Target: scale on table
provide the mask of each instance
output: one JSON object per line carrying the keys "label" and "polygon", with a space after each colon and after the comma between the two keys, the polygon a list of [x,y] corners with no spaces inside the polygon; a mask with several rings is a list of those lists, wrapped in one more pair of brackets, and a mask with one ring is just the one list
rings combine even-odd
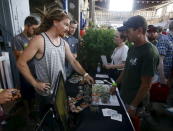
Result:
{"label": "scale on table", "polygon": [[117,96],[115,94],[113,95],[110,94],[110,88],[113,87],[109,84],[93,84],[92,87],[92,95],[93,93],[92,98],[92,105],[101,105],[116,106],[120,106],[120,104],[119,104]]}

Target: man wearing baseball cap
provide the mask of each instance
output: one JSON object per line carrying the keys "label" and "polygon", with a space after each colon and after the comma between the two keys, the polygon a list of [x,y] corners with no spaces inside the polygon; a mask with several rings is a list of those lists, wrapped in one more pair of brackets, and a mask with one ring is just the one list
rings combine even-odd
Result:
{"label": "man wearing baseball cap", "polygon": [[144,17],[140,16],[133,16],[128,19],[120,28],[126,32],[129,42],[134,42],[133,46],[129,48],[128,55],[126,61],[125,68],[124,70],[116,82],[120,82],[122,86],[121,87],[120,94],[124,102],[127,106],[127,109],[129,114],[132,118],[135,117],[135,116],[137,112],[136,111],[140,106],[140,105],[144,106],[144,101],[150,89],[151,85],[152,78],[156,72],[157,66],[159,62],[159,54],[157,49],[154,45],[147,41],[146,35],[147,27],[147,23]]}
{"label": "man wearing baseball cap", "polygon": [[154,44],[157,48],[159,52],[160,56],[160,62],[158,67],[158,71],[160,83],[165,84],[167,83],[167,80],[170,75],[172,66],[173,55],[172,51],[173,53],[173,48],[171,40],[169,38],[169,34],[167,35],[162,34],[162,30],[163,30],[161,26],[156,27],[153,25],[149,25],[148,28],[147,32],[149,41]]}
{"label": "man wearing baseball cap", "polygon": [[147,37],[150,42],[155,45],[156,45],[158,41],[157,40],[158,32],[158,28],[153,25],[148,25],[147,32]]}

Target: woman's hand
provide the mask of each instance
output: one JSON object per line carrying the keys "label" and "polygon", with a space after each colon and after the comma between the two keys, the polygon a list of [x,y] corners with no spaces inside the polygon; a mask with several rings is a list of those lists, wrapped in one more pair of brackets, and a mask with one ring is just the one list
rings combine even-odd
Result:
{"label": "woman's hand", "polygon": [[105,69],[113,69],[113,64],[106,64],[108,65],[104,65]]}
{"label": "woman's hand", "polygon": [[10,89],[13,97],[12,100],[13,101],[21,97],[20,90],[14,89]]}
{"label": "woman's hand", "polygon": [[20,91],[16,89],[12,88],[10,89],[4,89],[4,90],[0,92],[0,104],[4,104],[8,102],[13,101],[21,97]]}
{"label": "woman's hand", "polygon": [[4,104],[12,100],[12,96],[13,98],[11,91],[7,89],[4,89],[0,94],[0,104]]}

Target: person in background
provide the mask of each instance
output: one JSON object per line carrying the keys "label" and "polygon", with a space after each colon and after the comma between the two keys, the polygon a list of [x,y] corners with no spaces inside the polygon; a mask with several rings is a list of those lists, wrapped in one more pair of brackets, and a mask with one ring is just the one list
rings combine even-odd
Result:
{"label": "person in background", "polygon": [[130,42],[134,42],[134,45],[130,47],[128,53],[125,65],[125,69],[122,72],[120,76],[116,81],[121,83],[121,86],[120,95],[127,107],[127,110],[131,118],[135,118],[138,114],[137,110],[138,111],[141,107],[142,109],[146,106],[144,104],[148,94],[151,87],[152,78],[157,70],[157,68],[159,61],[159,54],[157,48],[152,44],[147,41],[146,36],[147,27],[147,23],[144,17],[137,15],[139,16],[134,16],[129,18],[123,25],[124,30],[126,30],[127,37]]}
{"label": "person in background", "polygon": [[128,50],[128,46],[125,44],[126,38],[125,34],[120,31],[117,31],[115,34],[114,40],[116,45],[118,46],[115,48],[111,57],[112,61],[111,64],[109,64],[103,65],[104,68],[108,70],[109,74],[109,76],[115,80],[119,77],[120,73],[124,68],[125,63],[127,55]]}
{"label": "person in background", "polygon": [[[19,56],[22,55],[23,55],[23,51],[28,47],[29,42],[33,37],[35,33],[35,31],[38,27],[39,26],[39,22],[36,18],[32,16],[27,16],[24,22],[24,28],[23,32],[17,35],[13,38],[12,44],[14,55],[16,56],[16,60],[18,60]],[[28,121],[31,115],[31,113],[34,107],[35,97],[35,92],[33,86],[24,78],[22,74],[19,74],[20,84],[20,88],[24,104],[26,109],[26,113],[28,117]],[[32,74],[35,76],[35,71],[34,62],[35,61],[32,60],[28,61],[28,64]]]}
{"label": "person in background", "polygon": [[[168,79],[168,86],[170,87],[169,96],[168,94],[167,104],[172,107],[173,107],[173,59],[172,61],[172,68],[171,73]],[[173,20],[169,25],[169,30],[168,34],[167,34],[170,41],[171,41],[173,47]]]}
{"label": "person in background", "polygon": [[156,46],[156,45],[158,41],[157,42],[158,31],[157,27],[156,27],[153,25],[148,25],[147,32],[147,37],[149,41],[150,42]]}
{"label": "person in background", "polygon": [[23,32],[17,35],[13,38],[12,45],[14,53],[16,57],[16,59],[18,58],[20,54],[22,54],[24,49],[28,46],[29,41],[31,40],[34,35],[35,30],[36,30],[39,25],[39,21],[34,17],[33,16],[30,16],[26,17],[26,18],[24,22],[24,28]]}
{"label": "person in background", "polygon": [[167,35],[168,33],[167,34],[167,29],[164,28],[162,32],[162,34]]}
{"label": "person in background", "polygon": [[158,68],[159,75],[160,79],[160,83],[165,84],[167,84],[168,77],[170,76],[172,67],[173,67],[172,63],[173,61],[173,41],[171,41],[171,34],[167,35],[163,35],[162,32],[162,28],[160,27],[158,28],[158,32],[157,41],[156,46],[159,52],[160,56],[160,62]]}
{"label": "person in background", "polygon": [[171,33],[170,33],[167,35],[162,34],[162,27],[155,27],[154,25],[150,25],[149,27],[148,25],[148,31],[147,29],[148,37],[148,38],[152,44],[153,43],[156,46],[159,52],[160,56],[160,62],[158,68],[158,73],[159,79],[158,81],[163,84],[166,84],[167,82],[167,80],[170,75],[171,69],[173,65],[172,66],[173,52],[173,45],[171,41]]}
{"label": "person in background", "polygon": [[167,33],[168,37],[173,44],[173,21],[171,21],[169,25],[169,32]]}
{"label": "person in background", "polygon": [[[94,82],[93,78],[86,72],[75,58],[71,52],[69,46],[66,41],[62,39],[69,29],[70,22],[70,18],[66,12],[62,10],[60,10],[56,8],[53,8],[47,11],[46,10],[46,14],[42,13],[43,16],[41,24],[37,31],[38,35],[33,38],[30,42],[28,47],[19,58],[17,62],[17,65],[19,69],[22,74],[32,85],[37,93],[39,102],[40,112],[40,118],[42,118],[49,109],[51,106],[52,95],[54,90],[56,87],[57,78],[59,73],[62,72],[64,78],[66,81],[65,62],[65,57],[68,61],[77,72],[83,76],[84,80],[88,82],[90,84]],[[58,126],[56,126],[55,119],[51,117],[50,119],[45,125],[47,129],[52,131],[57,130]],[[34,58],[34,63],[36,70],[36,75],[37,79],[32,75],[27,63],[29,61]]]}
{"label": "person in background", "polygon": [[[158,36],[158,28],[153,25],[148,25],[147,32],[147,37],[150,43],[151,42],[155,47],[158,42],[157,38]],[[157,71],[153,78],[152,83],[156,83],[159,82],[159,75]]]}
{"label": "person in background", "polygon": [[[78,47],[79,45],[79,41],[78,39],[74,37],[75,31],[76,33],[77,26],[77,24],[78,26],[77,21],[73,20],[71,21],[70,22],[69,30],[68,32],[64,39],[68,44],[72,53],[75,58],[77,58]],[[66,73],[67,77],[69,77],[73,71],[73,69],[71,65],[66,60]]]}

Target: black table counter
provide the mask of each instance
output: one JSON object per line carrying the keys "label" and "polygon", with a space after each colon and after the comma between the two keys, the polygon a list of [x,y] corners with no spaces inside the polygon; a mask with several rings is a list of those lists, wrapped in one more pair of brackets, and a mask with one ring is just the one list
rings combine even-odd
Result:
{"label": "black table counter", "polygon": [[[79,113],[79,123],[77,127],[76,131],[109,131],[116,131],[114,130],[121,131],[134,131],[134,129],[130,120],[127,114],[127,113],[119,99],[120,105],[121,106],[98,106],[99,109],[96,111],[91,111],[89,107],[83,111]],[[122,114],[122,122],[114,120],[113,120],[109,117],[107,117],[103,116],[102,109],[105,109],[103,108],[107,108],[115,110],[119,113]]]}
{"label": "black table counter", "polygon": [[[119,94],[119,92],[117,89],[116,95],[118,99],[120,106],[100,106],[94,106],[88,107],[79,113],[77,115],[77,120],[78,122],[75,131],[134,131],[134,128],[131,121],[129,117],[122,101]],[[103,116],[102,109],[105,109],[103,108],[107,108],[115,110],[119,113],[122,114],[122,122],[114,120],[113,120],[109,117],[107,117]],[[66,86],[67,92],[68,95],[74,97],[77,93],[78,88],[78,84],[72,84],[67,82]],[[97,110],[91,110],[92,107],[93,109],[97,108]]]}

